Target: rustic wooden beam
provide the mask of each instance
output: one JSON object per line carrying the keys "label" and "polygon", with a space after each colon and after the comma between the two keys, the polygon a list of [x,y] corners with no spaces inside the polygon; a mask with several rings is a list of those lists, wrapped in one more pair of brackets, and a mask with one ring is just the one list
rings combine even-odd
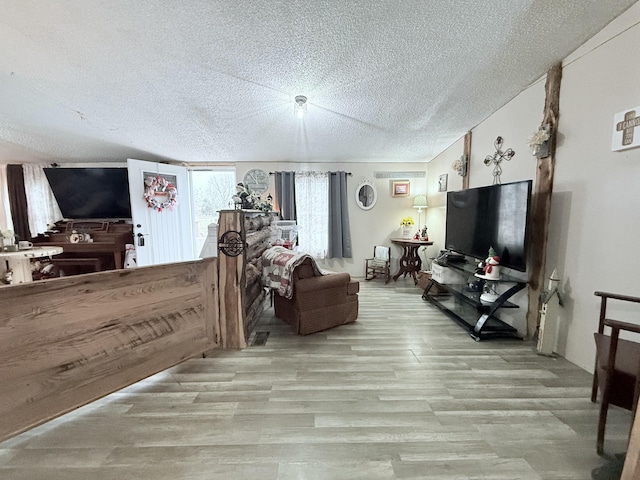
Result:
{"label": "rustic wooden beam", "polygon": [[466,133],[464,138],[463,151],[463,155],[466,155],[467,160],[466,173],[463,177],[462,182],[462,189],[468,189],[469,187],[470,167],[469,169],[470,164],[471,154],[471,146],[472,132],[470,131]]}
{"label": "rustic wooden beam", "polygon": [[220,212],[218,231],[221,239],[230,234],[237,239],[239,234],[241,242],[241,251],[228,251],[223,243],[219,243],[219,254],[218,258],[219,274],[221,339],[223,348],[245,348],[252,330],[261,315],[266,294],[261,280],[262,272],[261,255],[270,245],[269,241],[272,231],[273,214],[254,210],[224,210]]}
{"label": "rustic wooden beam", "polygon": [[556,144],[559,116],[560,89],[562,73],[562,63],[557,63],[547,73],[545,88],[546,94],[542,125],[550,125],[550,134],[548,156],[537,159],[536,179],[533,192],[530,225],[536,227],[530,229],[529,243],[530,247],[529,264],[530,268],[529,285],[529,307],[527,315],[527,334],[530,338],[535,336],[540,320],[540,294],[544,288],[545,270],[546,259],[554,174]]}
{"label": "rustic wooden beam", "polygon": [[640,478],[640,415],[636,414],[631,433],[630,439],[622,473],[621,480],[631,480]]}
{"label": "rustic wooden beam", "polygon": [[240,236],[242,251],[239,255],[234,253],[226,254],[224,248],[221,249],[219,243],[219,253],[218,257],[220,321],[222,347],[242,349],[247,347],[244,329],[245,315],[243,304],[243,290],[246,283],[245,255],[246,239],[245,217],[242,210],[222,210],[219,217],[219,234],[222,239],[227,232],[237,232]]}

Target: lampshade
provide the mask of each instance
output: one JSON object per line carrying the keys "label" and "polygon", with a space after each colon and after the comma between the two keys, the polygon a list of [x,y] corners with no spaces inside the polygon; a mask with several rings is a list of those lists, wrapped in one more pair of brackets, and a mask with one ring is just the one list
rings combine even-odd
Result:
{"label": "lampshade", "polygon": [[294,113],[298,118],[302,118],[305,116],[307,109],[307,97],[303,95],[299,95],[295,97]]}
{"label": "lampshade", "polygon": [[417,208],[420,213],[423,208],[427,208],[427,199],[426,195],[416,195],[414,198],[413,208]]}

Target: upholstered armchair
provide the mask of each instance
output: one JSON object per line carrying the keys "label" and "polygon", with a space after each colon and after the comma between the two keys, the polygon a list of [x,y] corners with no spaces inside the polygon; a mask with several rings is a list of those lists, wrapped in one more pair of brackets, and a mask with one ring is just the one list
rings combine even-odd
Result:
{"label": "upholstered armchair", "polygon": [[[276,316],[292,326],[293,330],[300,335],[306,335],[356,321],[358,314],[358,301],[359,283],[352,280],[348,273],[331,273],[321,272],[312,257],[282,249],[278,251],[279,256],[291,255],[290,262],[295,262],[288,283],[289,289],[282,289],[274,288],[274,283],[269,284],[268,279],[266,285],[271,286],[276,293],[274,297],[274,308]],[[269,248],[263,255],[263,261],[274,261]],[[264,271],[269,275],[271,268],[267,267]]]}

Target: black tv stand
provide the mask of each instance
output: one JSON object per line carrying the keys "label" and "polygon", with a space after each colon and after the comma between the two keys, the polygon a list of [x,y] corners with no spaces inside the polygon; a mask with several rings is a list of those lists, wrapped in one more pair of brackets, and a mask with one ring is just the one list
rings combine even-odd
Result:
{"label": "black tv stand", "polygon": [[436,260],[437,262],[442,263],[447,263],[466,262],[466,259],[465,255],[457,253],[452,251],[446,250],[441,250],[439,255]]}
{"label": "black tv stand", "polygon": [[[454,283],[439,283],[432,279],[425,289],[422,295],[423,300],[430,302],[447,314],[465,328],[469,330],[471,337],[478,341],[488,338],[503,337],[523,339],[515,328],[494,316],[498,309],[505,308],[519,308],[519,306],[509,301],[512,296],[526,287],[526,281],[512,277],[503,274],[499,280],[486,280],[484,282],[507,283],[512,285],[491,302],[480,301],[482,290],[469,289],[468,279],[478,280],[474,275],[476,269],[474,264],[464,261],[445,262],[439,261],[440,265],[450,268],[455,274],[456,279]],[[436,284],[444,294],[429,295],[429,291]]]}

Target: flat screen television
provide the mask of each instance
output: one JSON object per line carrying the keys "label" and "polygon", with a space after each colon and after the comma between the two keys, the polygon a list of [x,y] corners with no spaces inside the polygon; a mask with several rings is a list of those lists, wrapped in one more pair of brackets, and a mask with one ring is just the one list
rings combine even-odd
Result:
{"label": "flat screen television", "polygon": [[45,168],[44,171],[64,218],[69,219],[131,219],[131,210],[129,193],[128,170],[124,168]]}
{"label": "flat screen television", "polygon": [[528,221],[532,184],[531,180],[475,188],[447,193],[447,203],[445,245],[446,249],[478,259],[485,259],[491,246],[500,258],[500,265],[522,272],[526,271],[527,235]]}

